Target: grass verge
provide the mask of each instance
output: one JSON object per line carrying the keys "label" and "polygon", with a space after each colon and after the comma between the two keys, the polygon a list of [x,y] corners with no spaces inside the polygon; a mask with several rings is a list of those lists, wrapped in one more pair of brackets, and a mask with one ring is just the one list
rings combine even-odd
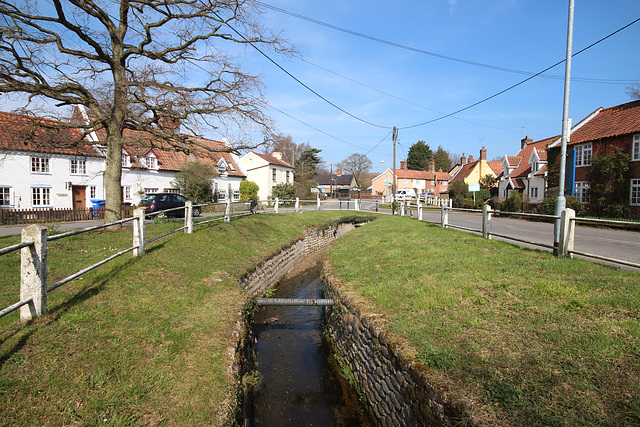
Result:
{"label": "grass verge", "polygon": [[[335,220],[344,214],[337,212],[248,216],[228,223],[218,222],[200,227],[191,236],[179,232],[151,244],[146,255],[138,259],[125,255],[52,292],[48,297],[48,314],[23,327],[18,324],[18,313],[13,313],[0,320],[0,425],[220,425],[228,423],[228,410],[235,398],[236,384],[229,371],[230,351],[235,344],[233,333],[245,295],[238,286],[238,279],[254,266],[302,236],[304,229]],[[99,231],[48,242],[49,284],[66,276],[131,245],[131,228],[117,231]],[[19,252],[0,257],[0,307],[5,307],[19,300]],[[148,237],[161,234],[181,225],[181,221],[148,225]],[[19,237],[0,238],[0,248],[16,243]]]}
{"label": "grass verge", "polygon": [[583,260],[557,259],[548,253],[526,249],[503,242],[485,240],[473,235],[405,218],[385,216],[341,238],[328,252],[332,275],[363,311],[383,314],[387,322],[385,327],[397,344],[419,364],[431,382],[453,399],[464,399],[471,403],[466,421],[494,425],[640,425],[640,275]]}

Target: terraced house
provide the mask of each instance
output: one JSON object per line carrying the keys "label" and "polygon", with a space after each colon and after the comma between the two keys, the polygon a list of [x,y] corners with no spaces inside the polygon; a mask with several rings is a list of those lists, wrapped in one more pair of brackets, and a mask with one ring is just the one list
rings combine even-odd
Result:
{"label": "terraced house", "polygon": [[[587,178],[587,172],[591,166],[592,157],[598,155],[608,155],[616,149],[620,149],[629,156],[630,166],[630,175],[628,185],[628,201],[630,214],[634,217],[640,216],[640,100],[606,108],[601,107],[573,127],[570,139],[567,145],[566,182],[567,194],[573,194],[580,201],[586,205],[590,203],[589,189],[591,184]],[[559,137],[550,147],[559,148],[561,143]]]}

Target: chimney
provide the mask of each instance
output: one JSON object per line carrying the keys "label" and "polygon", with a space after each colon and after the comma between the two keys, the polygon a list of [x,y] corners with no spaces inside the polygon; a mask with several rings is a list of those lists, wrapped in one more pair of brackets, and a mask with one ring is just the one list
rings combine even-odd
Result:
{"label": "chimney", "polygon": [[407,161],[405,160],[401,161],[400,162],[400,168],[401,170],[405,170],[406,172],[407,168]]}
{"label": "chimney", "polygon": [[468,158],[468,163],[470,164],[474,162],[474,160],[472,156],[470,154]]}
{"label": "chimney", "polygon": [[272,157],[273,157],[279,160],[282,160],[283,156],[282,158],[282,153],[278,151],[276,151],[272,153]]}
{"label": "chimney", "polygon": [[430,159],[429,166],[429,172],[433,174],[435,173],[435,161],[433,157]]}
{"label": "chimney", "polygon": [[529,144],[533,142],[533,140],[527,136],[525,138],[521,140],[521,149],[523,149],[525,148],[527,144]]}
{"label": "chimney", "polygon": [[336,172],[336,176],[340,176],[342,175],[342,171],[341,169],[337,169]]}
{"label": "chimney", "polygon": [[174,117],[172,104],[169,104],[166,111],[157,111],[158,123],[159,127],[164,130],[170,131],[179,135],[180,131],[180,122],[178,118]]}
{"label": "chimney", "polygon": [[480,155],[479,159],[482,160],[486,161],[487,159],[487,151],[484,145],[480,151]]}
{"label": "chimney", "polygon": [[466,165],[467,161],[466,156],[465,158],[465,153],[463,153],[461,159],[461,165]]}

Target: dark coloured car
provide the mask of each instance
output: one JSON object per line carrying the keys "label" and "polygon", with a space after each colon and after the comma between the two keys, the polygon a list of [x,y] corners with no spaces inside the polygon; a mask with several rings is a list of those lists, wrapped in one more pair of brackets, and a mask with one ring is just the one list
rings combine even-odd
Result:
{"label": "dark coloured car", "polygon": [[[181,207],[183,208],[188,200],[187,198],[179,194],[169,193],[157,193],[145,195],[141,201],[139,207],[146,210],[147,213],[152,213],[169,209]],[[166,216],[180,217],[184,217],[185,212],[184,209],[177,209],[173,211],[166,212]],[[200,215],[202,209],[195,203],[193,203],[193,216],[196,217]]]}

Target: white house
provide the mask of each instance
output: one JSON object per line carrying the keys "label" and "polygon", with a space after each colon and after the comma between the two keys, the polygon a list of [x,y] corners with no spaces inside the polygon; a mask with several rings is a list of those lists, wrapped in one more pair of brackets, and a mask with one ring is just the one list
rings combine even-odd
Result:
{"label": "white house", "polygon": [[253,152],[249,152],[240,157],[240,161],[246,171],[247,179],[255,183],[259,186],[258,197],[261,200],[268,200],[271,196],[273,187],[279,184],[286,183],[294,183],[294,167],[290,165],[282,160],[282,153],[273,151],[272,155],[261,154]]}
{"label": "white house", "polygon": [[[91,199],[105,199],[104,174],[106,159],[101,141],[101,132],[89,132],[85,139],[80,130],[71,127],[66,123],[0,112],[0,207],[19,209],[44,208],[69,208],[86,209],[92,206]],[[127,143],[123,149],[122,178],[123,202],[137,205],[145,194],[160,192],[178,192],[172,182],[184,163],[199,161],[210,164],[218,172],[212,183],[218,200],[225,200],[229,196],[233,200],[238,200],[240,183],[246,176],[237,156],[229,152],[228,143],[197,137],[188,137],[189,141],[197,143],[189,146],[188,154],[171,150],[169,146],[145,133],[125,130],[123,136]],[[75,118],[80,117],[76,111]]]}
{"label": "white house", "polygon": [[516,156],[509,156],[505,155],[502,162],[502,172],[498,176],[499,197],[501,201],[508,198],[511,192],[515,191],[519,192],[532,203],[541,203],[544,199],[547,183],[547,154],[546,147],[559,137],[554,137],[534,142],[531,138],[526,137],[521,140],[521,149]]}
{"label": "white house", "polygon": [[25,116],[0,112],[0,205],[4,208],[24,209],[41,208],[64,208],[85,209],[92,206],[91,198],[104,198],[103,172],[105,159],[99,149],[83,140],[82,132],[71,128],[64,128],[62,123],[51,120],[35,119]]}

